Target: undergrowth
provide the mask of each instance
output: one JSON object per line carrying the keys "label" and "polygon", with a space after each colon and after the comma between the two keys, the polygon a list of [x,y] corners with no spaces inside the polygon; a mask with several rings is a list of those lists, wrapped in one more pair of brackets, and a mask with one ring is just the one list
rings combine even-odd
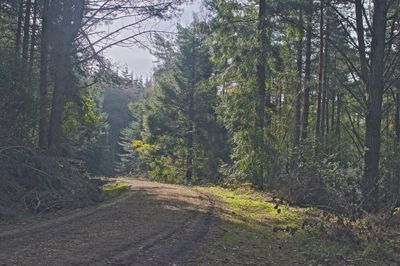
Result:
{"label": "undergrowth", "polygon": [[[347,221],[333,214],[314,208],[302,208],[290,206],[285,202],[265,193],[255,191],[249,188],[241,189],[226,189],[219,187],[212,186],[210,187],[197,187],[198,190],[212,195],[223,203],[220,212],[222,233],[217,241],[222,250],[218,253],[218,249],[209,254],[210,259],[220,260],[223,256],[228,264],[244,258],[253,258],[255,264],[264,263],[270,263],[274,265],[288,265],[308,263],[314,265],[399,265],[400,261],[398,250],[400,237],[396,231],[381,230],[378,238],[373,232],[366,233],[365,221],[358,221],[358,224]],[[227,252],[231,257],[226,257]]]}
{"label": "undergrowth", "polygon": [[82,207],[98,202],[102,200],[99,186],[96,181],[90,178],[86,172],[86,167],[82,161],[65,158],[59,158],[49,157],[27,147],[21,146],[8,146],[6,147],[0,147],[0,220],[5,220],[11,218],[17,218],[22,214],[37,214],[60,209]]}
{"label": "undergrowth", "polygon": [[118,181],[114,182],[108,183],[102,186],[102,190],[106,198],[113,198],[118,196],[122,194],[122,193],[130,188],[130,186],[121,181]]}

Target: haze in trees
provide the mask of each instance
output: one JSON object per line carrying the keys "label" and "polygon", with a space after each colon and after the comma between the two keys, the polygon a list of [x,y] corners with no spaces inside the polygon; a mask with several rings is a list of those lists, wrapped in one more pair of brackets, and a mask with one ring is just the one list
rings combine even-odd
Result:
{"label": "haze in trees", "polygon": [[[38,212],[43,208],[63,208],[62,202],[94,202],[99,200],[98,185],[89,180],[94,176],[136,175],[163,182],[185,184],[214,184],[240,187],[248,183],[255,189],[273,193],[297,205],[317,207],[353,219],[378,213],[391,213],[400,203],[400,0],[348,1],[324,0],[206,0],[202,3],[207,12],[201,16],[194,14],[192,23],[186,26],[178,25],[173,32],[160,31],[152,26],[154,22],[178,17],[185,0],[150,0],[146,1],[112,0],[0,0],[0,165],[0,213],[14,204]],[[136,77],[127,69],[119,70],[102,53],[113,46],[134,46],[147,47],[158,60],[150,78]],[[115,26],[107,33],[100,29],[109,23]],[[121,19],[130,23],[118,27]],[[74,197],[75,190],[86,196]]]}

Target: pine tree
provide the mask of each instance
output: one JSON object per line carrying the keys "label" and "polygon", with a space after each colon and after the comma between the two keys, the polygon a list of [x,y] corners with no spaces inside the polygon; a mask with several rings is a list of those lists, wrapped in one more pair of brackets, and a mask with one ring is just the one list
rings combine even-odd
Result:
{"label": "pine tree", "polygon": [[196,20],[187,28],[179,27],[177,40],[175,44],[176,52],[169,50],[169,56],[163,56],[165,61],[154,75],[154,81],[147,89],[148,97],[145,103],[144,120],[143,142],[153,147],[153,151],[149,165],[151,171],[156,178],[173,181],[189,183],[199,179],[205,179],[215,178],[224,148],[224,142],[221,136],[222,130],[216,120],[215,107],[217,103],[217,91],[208,81],[213,71],[209,58],[208,46],[206,42],[207,30],[207,25]]}

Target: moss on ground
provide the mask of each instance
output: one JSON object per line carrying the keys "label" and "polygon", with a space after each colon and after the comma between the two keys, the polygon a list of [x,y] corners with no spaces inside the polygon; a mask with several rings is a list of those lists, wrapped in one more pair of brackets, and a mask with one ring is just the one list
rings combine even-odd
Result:
{"label": "moss on ground", "polygon": [[[380,245],[376,247],[352,237],[352,233],[338,226],[336,222],[328,222],[323,219],[323,211],[312,208],[302,208],[290,206],[279,200],[275,200],[268,194],[254,191],[250,189],[234,190],[214,186],[210,187],[198,187],[197,189],[214,197],[219,203],[217,213],[221,219],[220,232],[214,241],[215,245],[203,261],[219,261],[223,264],[233,264],[243,262],[259,265],[380,265],[396,265],[397,261],[389,253],[393,254],[389,247]],[[383,256],[376,256],[375,250],[382,254],[382,247],[387,253]],[[364,252],[367,246],[368,252]]]}
{"label": "moss on ground", "polygon": [[118,181],[114,182],[108,183],[102,186],[102,190],[106,198],[113,198],[118,196],[123,192],[129,189],[130,187],[129,185],[121,181]]}

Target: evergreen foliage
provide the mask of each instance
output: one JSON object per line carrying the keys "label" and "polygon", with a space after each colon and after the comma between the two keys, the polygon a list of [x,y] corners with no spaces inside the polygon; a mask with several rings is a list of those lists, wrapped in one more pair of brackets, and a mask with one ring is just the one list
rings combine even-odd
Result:
{"label": "evergreen foliage", "polygon": [[[346,212],[374,212],[383,208],[390,210],[399,204],[400,186],[399,153],[400,148],[399,33],[399,1],[372,1],[368,6],[365,1],[299,0],[272,1],[262,0],[227,0],[203,1],[209,15],[203,21],[196,16],[191,26],[178,26],[175,38],[146,28],[149,20],[171,18],[184,1],[107,1],[100,7],[96,1],[74,0],[22,0],[16,1],[0,0],[0,152],[9,147],[24,146],[37,153],[56,158],[68,157],[84,161],[91,173],[111,175],[115,173],[147,174],[158,180],[181,183],[208,182],[240,183],[249,182],[261,189],[278,191],[295,202],[327,206]],[[113,45],[138,43],[142,34],[154,40],[154,54],[160,62],[150,81],[134,80],[128,70],[117,71],[101,54]],[[132,23],[107,34],[98,29],[99,25],[128,17]],[[131,30],[129,37],[119,38]]]}
{"label": "evergreen foliage", "polygon": [[[164,61],[155,72],[153,79],[147,86],[145,100],[136,111],[131,124],[124,132],[125,141],[124,145],[127,155],[133,156],[138,154],[155,179],[173,182],[215,181],[219,178],[217,173],[220,164],[226,157],[226,144],[221,124],[217,121],[216,108],[219,101],[217,97],[217,91],[210,80],[213,68],[209,59],[209,49],[205,38],[209,32],[206,24],[196,20],[187,28],[179,27],[177,40],[164,56]],[[139,113],[143,113],[143,117],[137,117]]]}

